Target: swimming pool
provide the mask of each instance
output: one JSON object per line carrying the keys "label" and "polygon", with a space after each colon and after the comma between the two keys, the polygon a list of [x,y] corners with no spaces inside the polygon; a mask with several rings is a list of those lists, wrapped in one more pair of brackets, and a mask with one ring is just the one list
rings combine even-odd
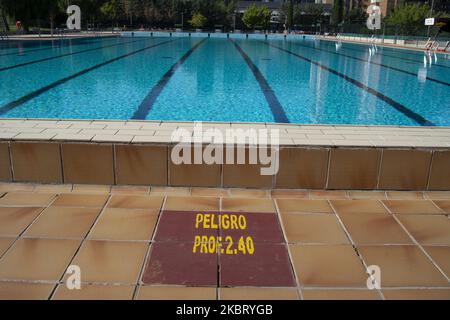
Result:
{"label": "swimming pool", "polygon": [[313,124],[394,125],[427,125],[450,126],[450,60],[442,54],[432,58],[432,63],[425,66],[423,53],[399,49],[379,47],[375,53],[370,46],[344,43],[339,47],[333,42],[310,39],[287,40],[241,39],[186,37],[119,37],[113,38],[70,40],[50,42],[0,42],[0,117],[7,118],[93,119],[113,119],[122,120],[135,119],[189,121],[259,122]]}

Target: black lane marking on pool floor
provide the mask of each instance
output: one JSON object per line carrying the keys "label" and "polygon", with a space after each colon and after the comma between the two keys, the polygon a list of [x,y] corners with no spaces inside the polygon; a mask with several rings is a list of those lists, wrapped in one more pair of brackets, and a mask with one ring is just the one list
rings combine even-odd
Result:
{"label": "black lane marking on pool floor", "polygon": [[[45,40],[47,41],[56,42],[60,42],[59,45],[43,47],[44,48],[40,47],[35,49],[26,50],[21,52],[20,51],[0,54],[0,56],[20,55],[19,56],[32,52],[41,51],[47,50],[58,49],[59,49],[63,47],[68,47],[72,45],[72,46],[85,45],[89,43],[87,43],[63,44],[62,42],[68,39],[65,39],[63,40],[54,38],[56,39],[52,40]],[[106,38],[102,38],[102,40],[108,40],[117,39],[117,37],[110,37]],[[19,48],[14,48],[15,50],[19,50]],[[76,39],[69,39],[70,40],[78,40]]]}
{"label": "black lane marking on pool floor", "polygon": [[177,41],[180,39],[175,39],[158,43],[126,54],[104,62],[83,70],[67,77],[59,80],[26,95],[1,107],[0,108],[0,116],[11,110],[23,104],[56,87],[80,76],[122,59],[129,57],[142,52],[171,42]]}
{"label": "black lane marking on pool floor", "polygon": [[77,51],[70,53],[54,56],[40,59],[22,63],[6,67],[0,68],[0,72],[17,68],[33,64],[39,63],[56,59],[69,56],[90,52],[103,49],[132,43],[137,42],[141,42],[147,40],[147,39],[143,40],[136,40],[118,43],[104,46]]}
{"label": "black lane marking on pool floor", "polygon": [[195,50],[207,40],[207,37],[190,48],[179,60],[174,63],[171,67],[160,79],[156,85],[155,85],[144,99],[137,110],[135,112],[132,119],[138,119],[142,120],[146,118],[152,108],[158,97],[164,89],[167,84],[176,71],[190,56]]}
{"label": "black lane marking on pool floor", "polygon": [[228,40],[232,42],[236,49],[241,55],[245,61],[252,72],[258,83],[268,103],[273,115],[276,122],[279,123],[290,123],[281,104],[275,94],[273,90],[259,69],[252,61],[250,58],[238,44],[233,40]]}
{"label": "black lane marking on pool floor", "polygon": [[313,61],[307,58],[289,50],[261,41],[263,43],[267,45],[290,54],[298,58],[315,65],[320,68],[338,76],[362,89],[367,92],[375,96],[381,100],[387,103],[403,114],[417,123],[423,126],[435,126],[435,124],[401,104],[397,102],[391,98],[383,94],[348,76],[315,61]]}
{"label": "black lane marking on pool floor", "polygon": [[[392,58],[399,59],[397,60],[409,61],[421,64],[423,64],[423,61],[414,59],[400,57],[387,54],[381,51],[381,55]],[[345,50],[360,52],[366,52],[365,50],[353,49],[355,48],[341,47]],[[348,43],[360,46],[366,46],[369,44],[365,43]],[[439,64],[432,64],[435,66],[446,68],[450,68],[450,66],[443,65]],[[318,41],[332,42],[336,42],[332,40],[321,39]],[[388,49],[397,49],[395,48],[391,48],[384,46],[380,46],[383,50]],[[400,48],[397,50],[409,50],[407,49],[400,49]],[[418,53],[424,53],[426,52],[422,52],[418,51]],[[412,54],[410,53],[404,52],[407,54]],[[393,53],[395,52],[393,51],[389,51]]]}
{"label": "black lane marking on pool floor", "polygon": [[[363,62],[364,62],[380,66],[389,69],[410,75],[417,78],[417,74],[412,72],[408,71],[398,68],[386,65],[386,64],[376,62],[361,58],[356,57],[349,55],[343,54],[330,50],[322,49],[296,43],[293,42],[294,46],[296,44],[300,46],[301,47],[309,48],[314,50],[321,51],[348,58]],[[426,79],[443,85],[450,86],[450,83],[440,80],[432,78],[431,78],[427,76]]]}

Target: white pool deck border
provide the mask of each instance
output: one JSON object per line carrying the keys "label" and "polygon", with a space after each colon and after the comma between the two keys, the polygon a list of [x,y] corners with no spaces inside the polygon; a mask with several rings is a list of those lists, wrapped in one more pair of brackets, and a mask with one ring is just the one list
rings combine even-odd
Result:
{"label": "white pool deck border", "polygon": [[[216,128],[222,131],[233,128],[252,129],[279,129],[280,139],[280,145],[286,146],[369,147],[441,148],[450,148],[450,127],[381,126],[325,125],[317,125],[231,122],[202,122],[203,129]],[[172,144],[171,136],[173,131],[178,128],[193,130],[194,122],[160,121],[120,121],[98,120],[58,120],[36,119],[8,119],[0,118],[0,140],[15,141],[47,141],[111,143],[150,144]]]}

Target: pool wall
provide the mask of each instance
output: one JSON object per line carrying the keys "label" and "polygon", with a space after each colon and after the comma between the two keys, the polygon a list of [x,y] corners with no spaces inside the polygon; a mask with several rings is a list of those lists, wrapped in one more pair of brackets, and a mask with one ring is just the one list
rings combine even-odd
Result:
{"label": "pool wall", "polygon": [[2,119],[0,123],[0,182],[24,182],[58,184],[91,184],[208,187],[276,189],[382,190],[450,190],[450,128],[433,127],[336,126],[253,123],[204,123],[204,127],[222,130],[229,128],[280,129],[280,170],[276,176],[260,176],[261,165],[232,165],[226,164],[174,165],[170,159],[170,152],[174,145],[171,141],[171,133],[177,128],[193,128],[190,122],[73,120],[46,120]]}

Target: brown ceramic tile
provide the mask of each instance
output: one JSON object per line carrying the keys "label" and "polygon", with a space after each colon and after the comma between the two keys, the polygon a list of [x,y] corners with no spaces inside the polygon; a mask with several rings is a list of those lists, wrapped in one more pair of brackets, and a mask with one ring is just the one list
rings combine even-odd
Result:
{"label": "brown ceramic tile", "polygon": [[217,286],[217,253],[208,254],[199,252],[193,253],[193,243],[153,243],[151,246],[151,252],[146,265],[142,280],[144,284],[167,285],[204,286]]}
{"label": "brown ceramic tile", "polygon": [[75,184],[73,187],[72,193],[91,194],[110,194],[111,188],[111,186],[107,185],[92,185]]}
{"label": "brown ceramic tile", "polygon": [[434,245],[450,245],[450,219],[444,216],[438,215],[426,216],[428,215],[397,215],[397,217],[413,237],[421,244]]}
{"label": "brown ceramic tile", "polygon": [[270,199],[262,199],[240,198],[222,198],[222,211],[247,212],[260,212],[275,213],[276,209],[274,204],[274,200]]}
{"label": "brown ceramic tile", "polygon": [[11,192],[0,198],[0,206],[45,206],[49,204],[56,196],[53,194],[27,193],[29,192]]}
{"label": "brown ceramic tile", "polygon": [[84,238],[92,226],[100,211],[100,208],[53,207],[53,206],[44,210],[44,211],[28,230],[24,234],[25,237],[35,237],[58,238]]}
{"label": "brown ceramic tile", "polygon": [[379,189],[386,189],[409,190],[425,190],[427,186],[427,182],[431,158],[431,151],[409,150],[384,150],[379,181]]}
{"label": "brown ceramic tile", "polygon": [[[234,164],[223,164],[223,186],[226,187],[245,188],[243,187],[252,188],[271,188],[273,181],[273,175],[261,175],[261,168],[269,167],[269,165],[254,164],[250,164],[249,155],[249,150],[247,147],[245,150],[245,164],[237,164],[237,152],[235,149],[234,156]],[[224,157],[226,157],[226,150],[224,150]]]}
{"label": "brown ceramic tile", "polygon": [[69,290],[65,284],[63,284],[58,286],[52,299],[53,300],[132,300],[135,288],[134,286],[125,286],[103,285],[82,285],[80,290]]}
{"label": "brown ceramic tile", "polygon": [[247,189],[231,188],[233,189],[228,189],[230,194],[229,193],[229,197],[236,198],[270,198],[270,193],[268,190],[262,189]]}
{"label": "brown ceramic tile", "polygon": [[434,203],[446,213],[450,214],[450,200],[435,200]]}
{"label": "brown ceramic tile", "polygon": [[140,209],[105,209],[102,213],[95,226],[87,237],[91,239],[108,240],[151,240],[152,235],[158,218],[158,210]]}
{"label": "brown ceramic tile", "polygon": [[287,239],[289,243],[310,243],[333,244],[348,244],[349,242],[347,237],[338,220],[334,215],[322,214],[282,214],[282,221]]}
{"label": "brown ceramic tile", "polygon": [[112,186],[111,190],[111,194],[120,195],[149,195],[150,191],[150,187],[148,186]]}
{"label": "brown ceramic tile", "polygon": [[40,193],[44,193],[61,194],[70,193],[72,190],[72,185],[70,184],[60,184],[54,185],[48,184],[45,184],[41,185],[35,185],[34,190],[34,192]]}
{"label": "brown ceramic tile", "polygon": [[386,195],[389,200],[393,199],[400,200],[423,200],[424,198],[424,193],[421,191],[386,191]]}
{"label": "brown ceramic tile", "polygon": [[220,300],[239,300],[241,301],[246,300],[299,300],[299,296],[297,290],[292,288],[252,288],[248,287],[244,288],[234,287],[236,288],[220,288]]}
{"label": "brown ceramic tile", "polygon": [[348,196],[346,191],[311,191],[310,194],[310,199],[348,199]]}
{"label": "brown ceramic tile", "polygon": [[48,183],[62,183],[62,175],[61,162],[60,145],[53,143],[31,143],[13,142],[11,145],[11,156],[14,173],[14,181]]}
{"label": "brown ceramic tile", "polygon": [[333,213],[332,208],[326,200],[314,200],[282,199],[277,199],[276,201],[279,209],[281,213]]}
{"label": "brown ceramic tile", "polygon": [[427,191],[429,192],[425,192],[425,196],[427,199],[436,200],[450,200],[450,191]]}
{"label": "brown ceramic tile", "polygon": [[380,201],[376,200],[332,200],[330,201],[337,213],[388,213],[388,212]]}
{"label": "brown ceramic tile", "polygon": [[432,163],[428,189],[431,190],[450,190],[450,151],[446,150],[447,151],[438,151],[434,151]]}
{"label": "brown ceramic tile", "polygon": [[168,195],[175,196],[190,196],[191,192],[190,193],[190,188],[176,187],[151,187],[151,195],[164,195],[170,196]]}
{"label": "brown ceramic tile", "polygon": [[55,285],[51,284],[20,283],[18,282],[0,282],[0,300],[47,300],[50,296],[53,289]]}
{"label": "brown ceramic tile", "polygon": [[383,200],[384,203],[392,213],[403,214],[444,214],[444,212],[439,209],[436,205],[434,205],[432,201],[428,200]]}
{"label": "brown ceramic tile", "polygon": [[81,267],[82,273],[82,280],[86,282],[92,282],[132,284],[137,283],[138,278],[144,259],[148,244],[144,243],[130,242],[119,242],[97,241],[90,240],[84,242],[80,250],[72,263]]}
{"label": "brown ceramic tile", "polygon": [[115,145],[116,159],[116,168],[117,184],[138,185],[167,185],[167,146],[148,146],[126,145]]}
{"label": "brown ceramic tile", "polygon": [[382,290],[383,294],[387,300],[450,300],[450,289],[395,289],[393,290]]}
{"label": "brown ceramic tile", "polygon": [[290,262],[286,245],[278,244],[260,244],[255,244],[254,251],[252,254],[232,254],[220,253],[220,286],[247,286],[270,287],[295,287],[296,285]]}
{"label": "brown ceramic tile", "polygon": [[59,281],[68,266],[69,263],[79,245],[79,241],[75,240],[61,240],[39,239],[19,239],[14,245],[0,261],[0,279],[29,280],[36,280]]}
{"label": "brown ceramic tile", "polygon": [[[248,236],[252,237],[254,243],[285,243],[280,224],[277,215],[272,213],[241,213],[237,214],[234,212],[225,212],[221,211],[221,217],[229,222],[220,227],[220,235],[224,242],[229,242],[226,237],[231,237],[236,244],[242,236],[243,240]],[[238,221],[246,221],[242,224],[237,223],[238,229],[230,223],[233,218],[234,215]]]}
{"label": "brown ceramic tile", "polygon": [[11,183],[5,182],[7,183],[1,182],[0,183],[0,192],[32,192],[34,189],[35,188],[33,184],[25,183]]}
{"label": "brown ceramic tile", "polygon": [[10,165],[9,150],[8,143],[0,143],[0,181],[11,181],[11,172]]}
{"label": "brown ceramic tile", "polygon": [[365,199],[378,200],[382,200],[386,199],[386,195],[384,191],[348,191],[348,195],[350,199]]}
{"label": "brown ceramic tile", "polygon": [[[219,235],[219,228],[211,228],[211,223],[218,226],[219,214],[217,213],[200,213],[197,211],[188,212],[184,211],[165,211],[162,212],[155,236],[155,241],[176,242],[194,242],[197,236],[213,236],[215,237]],[[208,227],[206,230],[200,221],[205,219],[206,214],[208,217]]]}
{"label": "brown ceramic tile", "polygon": [[202,287],[171,287],[149,286],[140,286],[137,296],[137,300],[216,300],[216,288]]}
{"label": "brown ceramic tile", "polygon": [[51,206],[68,207],[95,207],[99,208],[103,207],[108,199],[108,195],[92,195],[70,194],[63,194],[58,196]]}
{"label": "brown ceramic tile", "polygon": [[380,300],[381,298],[376,290],[354,289],[303,289],[302,292],[303,298],[306,300]]}
{"label": "brown ceramic tile", "polygon": [[358,213],[347,213],[339,215],[341,219],[352,239],[357,244],[412,244],[412,241],[406,233],[390,214],[384,213],[368,213],[364,214]]}
{"label": "brown ceramic tile", "polygon": [[367,275],[362,263],[351,245],[290,245],[289,248],[290,249],[295,269],[300,282],[304,286],[321,286],[334,287],[338,286],[351,287],[366,287]]}
{"label": "brown ceramic tile", "polygon": [[434,266],[422,252],[419,247],[415,246],[359,246],[358,250],[362,256],[367,265],[379,265],[381,272],[381,287],[408,287],[425,286],[429,287],[438,286],[448,286],[448,282],[445,278]]}
{"label": "brown ceramic tile", "polygon": [[287,148],[280,149],[280,162],[279,171],[276,177],[276,188],[310,189],[325,189],[328,161],[328,149]]}
{"label": "brown ceramic tile", "polygon": [[272,198],[291,199],[289,198],[296,199],[309,199],[309,193],[308,191],[290,190],[276,189],[278,190],[272,190],[271,194]]}
{"label": "brown ceramic tile", "polygon": [[331,149],[329,175],[327,188],[332,189],[350,189],[367,190],[375,189],[377,185],[378,173],[379,170],[381,150],[377,149],[353,149],[340,148],[336,149]]}
{"label": "brown ceramic tile", "polygon": [[450,247],[448,246],[424,246],[425,251],[430,255],[432,259],[450,279]]}
{"label": "brown ceramic tile", "polygon": [[[185,164],[175,165],[169,158],[169,185],[174,186],[186,186],[209,187],[220,187],[221,183],[221,164],[214,164],[210,165],[206,164]],[[191,148],[192,156],[192,163],[194,160],[194,148]]]}
{"label": "brown ceramic tile", "polygon": [[226,197],[230,195],[230,193],[229,189],[211,188],[199,188],[195,187],[191,189],[191,195],[194,197]]}
{"label": "brown ceramic tile", "polygon": [[7,237],[0,237],[0,258],[8,249],[16,239],[17,238]]}
{"label": "brown ceramic tile", "polygon": [[103,184],[110,185],[114,184],[113,159],[113,149],[111,145],[99,144],[62,144],[62,151],[64,174],[64,181],[67,183],[90,184]]}
{"label": "brown ceramic tile", "polygon": [[219,198],[197,197],[180,197],[168,196],[166,200],[164,208],[165,210],[180,211],[219,211]]}
{"label": "brown ceramic tile", "polygon": [[147,209],[158,210],[162,207],[163,197],[161,196],[142,196],[120,195],[112,195],[110,200],[108,204],[108,208],[136,209]]}
{"label": "brown ceramic tile", "polygon": [[43,208],[29,207],[0,207],[0,235],[5,236],[18,236],[35,220],[38,215],[42,212]]}

